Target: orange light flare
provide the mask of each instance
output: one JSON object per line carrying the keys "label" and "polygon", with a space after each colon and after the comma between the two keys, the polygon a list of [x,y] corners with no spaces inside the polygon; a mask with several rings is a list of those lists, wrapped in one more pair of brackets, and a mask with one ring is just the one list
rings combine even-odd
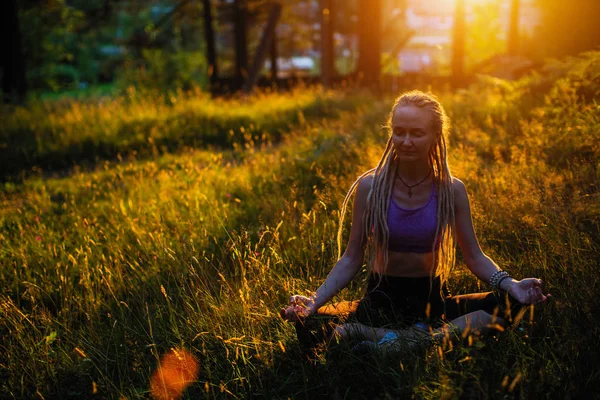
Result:
{"label": "orange light flare", "polygon": [[150,391],[153,398],[157,400],[163,400],[180,399],[183,393],[188,386],[195,381],[199,370],[199,364],[195,357],[189,352],[183,349],[177,349],[173,348],[163,356],[156,370],[150,378]]}

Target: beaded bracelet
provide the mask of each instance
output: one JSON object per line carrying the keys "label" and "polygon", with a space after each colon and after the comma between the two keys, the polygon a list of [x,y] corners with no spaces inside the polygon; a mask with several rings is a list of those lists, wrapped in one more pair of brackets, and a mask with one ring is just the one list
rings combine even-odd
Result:
{"label": "beaded bracelet", "polygon": [[505,277],[509,276],[509,274],[505,271],[501,271],[501,273],[497,275],[495,281],[493,285],[494,289],[498,289],[498,287],[499,281]]}
{"label": "beaded bracelet", "polygon": [[498,270],[492,274],[490,278],[489,282],[491,286],[494,286],[494,283],[498,275],[502,272],[503,272],[502,270]]}
{"label": "beaded bracelet", "polygon": [[499,282],[503,279],[507,277],[509,277],[509,275],[506,271],[498,270],[491,276],[490,280],[490,284],[494,289],[498,289]]}

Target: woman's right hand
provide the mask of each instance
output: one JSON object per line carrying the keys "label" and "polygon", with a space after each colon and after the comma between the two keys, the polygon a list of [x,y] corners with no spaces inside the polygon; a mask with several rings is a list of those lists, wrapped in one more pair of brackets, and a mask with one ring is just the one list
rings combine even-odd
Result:
{"label": "woman's right hand", "polygon": [[280,310],[280,314],[283,319],[291,322],[295,322],[299,320],[303,319],[315,313],[315,307],[314,298],[310,298],[305,296],[298,295],[294,295],[290,297],[290,304],[287,308],[283,308]]}

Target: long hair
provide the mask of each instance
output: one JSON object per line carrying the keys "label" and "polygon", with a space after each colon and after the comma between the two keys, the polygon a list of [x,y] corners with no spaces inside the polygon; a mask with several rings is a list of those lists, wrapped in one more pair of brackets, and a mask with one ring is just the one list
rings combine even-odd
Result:
{"label": "long hair", "polygon": [[390,132],[385,149],[377,166],[361,175],[353,184],[345,197],[341,211],[337,238],[338,246],[338,259],[341,255],[343,222],[349,200],[361,180],[367,176],[374,175],[367,199],[363,219],[367,244],[367,265],[372,271],[375,263],[381,266],[380,270],[385,271],[388,263],[388,254],[389,230],[387,222],[388,208],[394,180],[397,156],[392,143],[392,118],[396,109],[403,106],[414,106],[428,110],[432,116],[432,128],[435,134],[435,140],[429,153],[429,163],[432,169],[437,196],[437,224],[435,238],[441,237],[440,248],[436,249],[436,239],[432,245],[433,261],[431,278],[439,277],[443,286],[447,282],[455,262],[455,229],[454,198],[452,179],[447,160],[447,146],[450,122],[441,104],[433,94],[413,90],[405,93],[397,97],[390,112],[385,126]]}

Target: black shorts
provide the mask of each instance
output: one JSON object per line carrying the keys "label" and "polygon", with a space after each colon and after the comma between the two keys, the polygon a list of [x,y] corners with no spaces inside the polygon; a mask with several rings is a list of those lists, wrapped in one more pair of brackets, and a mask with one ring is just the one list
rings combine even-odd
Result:
{"label": "black shorts", "polygon": [[404,327],[412,325],[418,322],[424,322],[432,326],[437,326],[471,312],[481,310],[491,314],[495,314],[510,321],[521,306],[514,298],[503,291],[499,291],[452,296],[445,285],[441,287],[440,278],[421,277],[415,278],[406,277],[382,276],[370,274],[365,295],[360,301],[355,313],[349,316],[349,320],[358,322],[375,327]]}

